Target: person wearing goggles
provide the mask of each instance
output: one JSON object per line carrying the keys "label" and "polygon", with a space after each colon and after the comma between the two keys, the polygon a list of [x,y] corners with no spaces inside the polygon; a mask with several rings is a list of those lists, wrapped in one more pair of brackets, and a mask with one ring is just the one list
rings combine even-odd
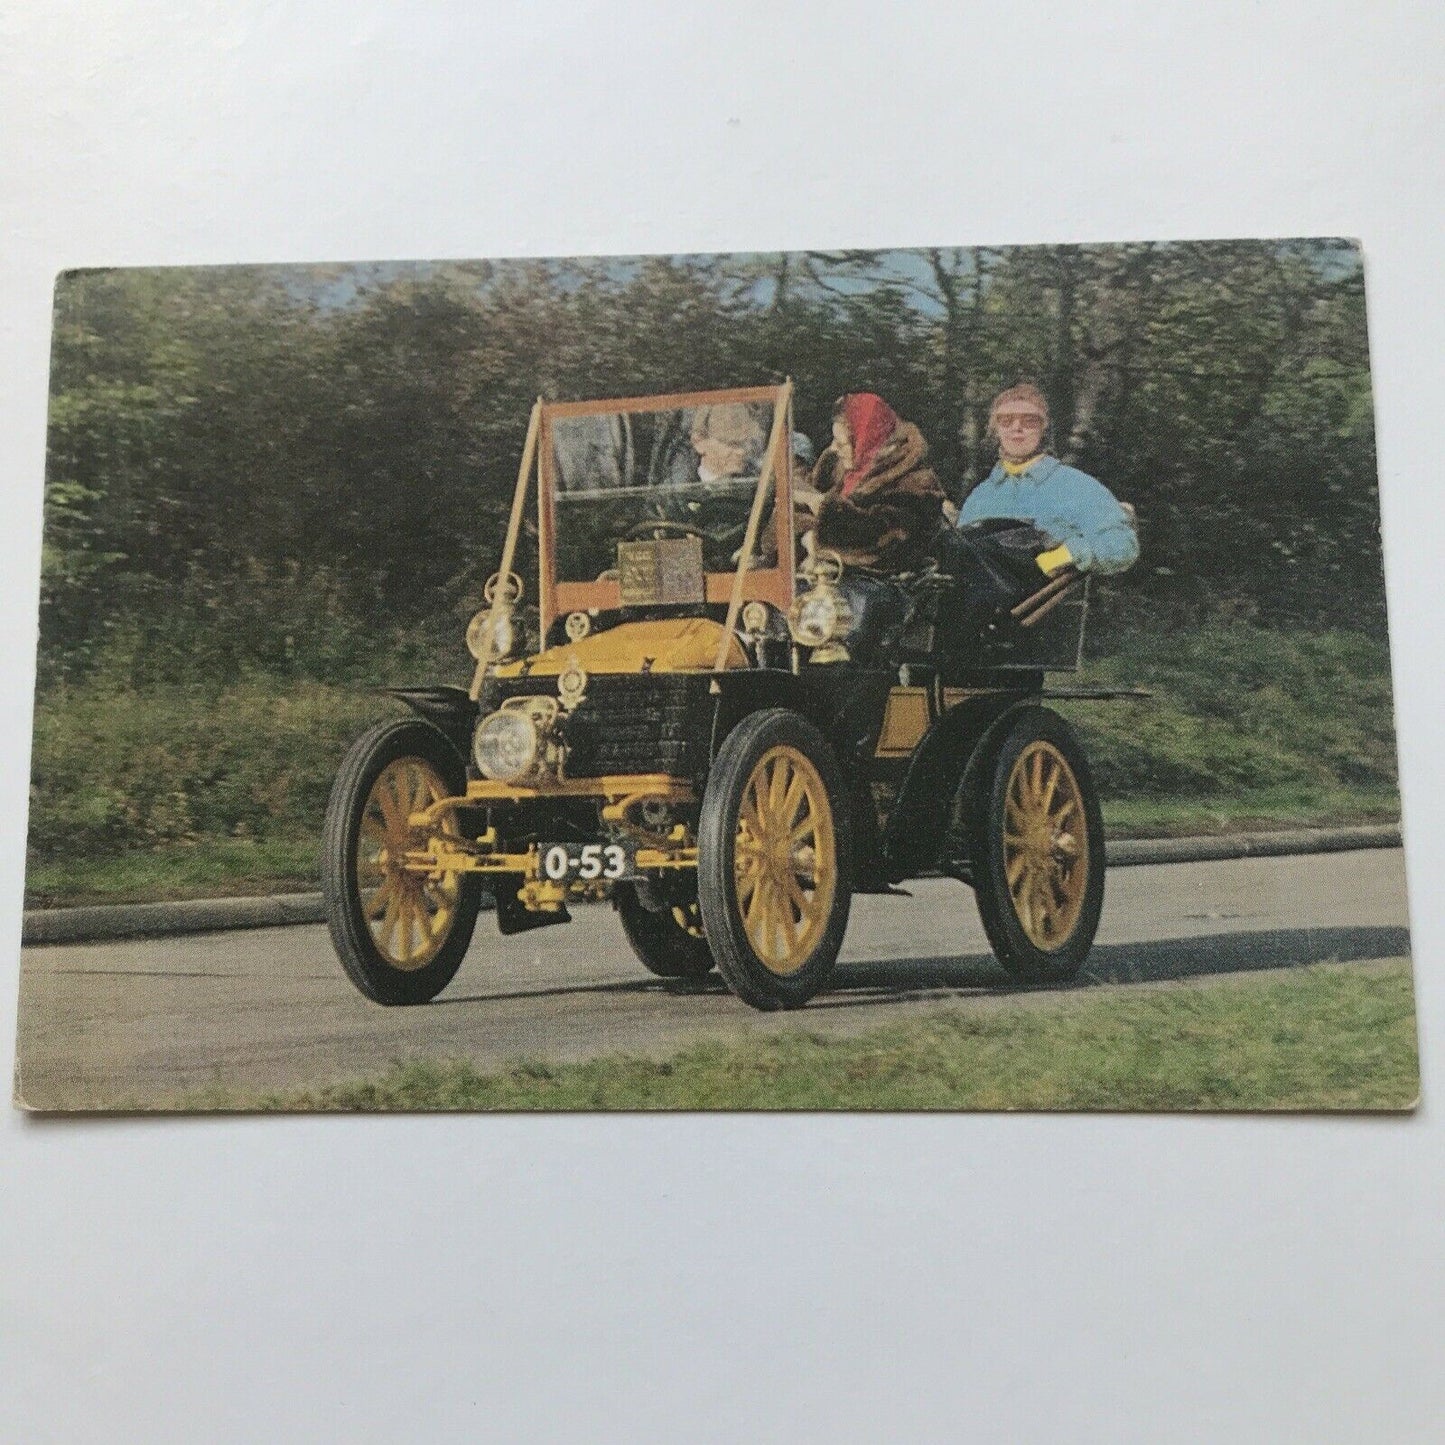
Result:
{"label": "person wearing goggles", "polygon": [[999,392],[991,406],[988,433],[998,441],[999,459],[991,474],[970,492],[958,514],[959,528],[994,519],[1011,519],[1035,526],[1048,543],[1034,557],[1040,571],[1048,577],[1071,565],[1080,572],[1119,573],[1134,564],[1140,551],[1132,509],[1119,501],[1099,480],[1059,460],[1045,449],[1050,417],[1046,400],[1037,386],[1024,382]]}

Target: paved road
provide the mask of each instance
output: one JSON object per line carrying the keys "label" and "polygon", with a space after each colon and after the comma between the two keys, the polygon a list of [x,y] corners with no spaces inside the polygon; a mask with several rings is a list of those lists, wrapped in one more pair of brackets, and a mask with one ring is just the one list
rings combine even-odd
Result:
{"label": "paved road", "polygon": [[[23,1097],[33,1108],[155,1106],[215,1087],[245,1091],[284,1090],[381,1072],[391,1061],[421,1057],[469,1058],[484,1069],[521,1056],[566,1061],[617,1051],[657,1053],[702,1038],[739,1037],[788,1027],[842,1034],[966,999],[986,1008],[1022,998],[991,958],[968,889],[948,880],[912,884],[913,898],[858,898],[834,987],[800,1014],[759,1015],[717,986],[689,993],[650,977],[632,958],[610,908],[579,908],[572,924],[502,940],[485,914],[462,970],[440,999],[421,1009],[382,1009],[365,1001],[344,979],[323,927],[292,927],[145,941],[29,949],[23,953],[20,1040]],[[1112,872],[1099,940],[1076,989],[1221,978],[1324,960],[1378,960],[1408,953],[1403,854],[1397,849],[1134,868]]]}

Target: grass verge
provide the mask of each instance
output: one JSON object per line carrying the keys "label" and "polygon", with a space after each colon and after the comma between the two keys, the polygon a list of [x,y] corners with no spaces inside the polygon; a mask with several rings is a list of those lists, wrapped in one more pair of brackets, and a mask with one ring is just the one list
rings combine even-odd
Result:
{"label": "grass verge", "polygon": [[1106,834],[1111,838],[1178,837],[1399,822],[1399,795],[1394,787],[1290,787],[1252,789],[1233,796],[1202,798],[1171,798],[1125,797],[1103,801]]}
{"label": "grass verge", "polygon": [[699,1044],[661,1060],[615,1055],[577,1064],[520,1063],[501,1072],[481,1073],[465,1060],[398,1063],[380,1078],[249,1100],[217,1095],[190,1101],[192,1107],[321,1110],[1397,1110],[1410,1107],[1419,1092],[1413,993],[1408,961],[1369,965],[1318,965],[1277,975],[1125,992],[1119,989],[1023,995],[998,1006],[957,1006],[850,1038],[824,1037],[801,1028],[741,1042]]}
{"label": "grass verge", "polygon": [[27,872],[25,907],[30,909],[236,896],[264,896],[274,894],[319,891],[319,835],[297,837],[251,840],[222,838],[114,855],[63,857],[31,861]]}

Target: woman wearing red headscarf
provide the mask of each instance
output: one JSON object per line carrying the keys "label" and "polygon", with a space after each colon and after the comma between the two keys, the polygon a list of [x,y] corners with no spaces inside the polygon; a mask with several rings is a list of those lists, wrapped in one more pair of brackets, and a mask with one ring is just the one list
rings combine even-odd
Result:
{"label": "woman wearing red headscarf", "polygon": [[928,447],[917,427],[901,420],[882,398],[870,392],[845,395],[834,405],[833,442],[820,457],[812,475],[812,486],[822,494],[816,526],[816,546],[837,552],[847,565],[894,573],[910,570],[921,562],[942,521],[944,494],[933,471],[926,465]]}

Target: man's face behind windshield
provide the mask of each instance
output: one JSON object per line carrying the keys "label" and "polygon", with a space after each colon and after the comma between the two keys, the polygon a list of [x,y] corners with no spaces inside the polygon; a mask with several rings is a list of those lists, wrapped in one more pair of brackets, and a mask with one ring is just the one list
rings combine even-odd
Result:
{"label": "man's face behind windshield", "polygon": [[704,479],[742,475],[747,468],[748,452],[742,445],[727,442],[718,438],[694,432],[691,437],[691,443],[698,456],[700,474]]}

